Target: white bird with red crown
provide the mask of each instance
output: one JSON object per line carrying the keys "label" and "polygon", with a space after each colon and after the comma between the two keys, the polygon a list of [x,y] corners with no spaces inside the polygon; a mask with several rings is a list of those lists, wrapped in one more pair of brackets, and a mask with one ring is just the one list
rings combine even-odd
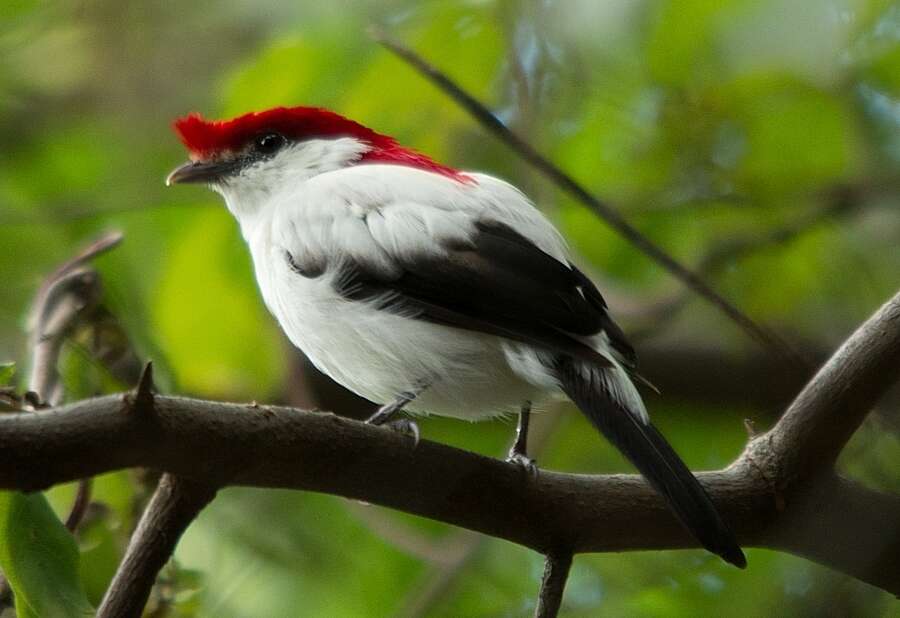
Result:
{"label": "white bird with red crown", "polygon": [[565,242],[550,222],[513,186],[489,175],[455,170],[338,114],[320,108],[294,107],[250,113],[228,121],[208,121],[195,114],[176,120],[175,127],[192,160],[170,173],[166,183],[205,183],[223,196],[249,246],[263,299],[291,341],[323,372],[358,395],[383,405],[368,422],[391,423],[399,410],[478,420],[519,411],[519,429],[510,460],[533,470],[526,451],[530,403],[564,395],[633,463],[703,546],[740,568],[747,564],[734,536],[693,474],[652,424],[636,387],[635,352],[609,314],[605,301],[593,283],[568,260]]}

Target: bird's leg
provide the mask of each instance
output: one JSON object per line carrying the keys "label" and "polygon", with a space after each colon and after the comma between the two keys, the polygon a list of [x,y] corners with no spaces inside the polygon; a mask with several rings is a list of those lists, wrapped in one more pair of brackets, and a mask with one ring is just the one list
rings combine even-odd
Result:
{"label": "bird's leg", "polygon": [[412,390],[400,392],[393,401],[387,404],[383,405],[365,421],[368,424],[377,425],[383,425],[389,421],[410,402],[414,400],[425,388],[418,388]]}
{"label": "bird's leg", "polygon": [[508,454],[507,461],[521,466],[530,473],[536,476],[537,472],[536,462],[527,456],[527,440],[531,408],[531,402],[526,400],[520,409],[515,440]]}
{"label": "bird's leg", "polygon": [[420,435],[418,426],[415,422],[409,419],[402,419],[392,420],[394,416],[426,389],[428,385],[419,385],[410,390],[399,393],[393,401],[380,407],[375,413],[366,420],[366,423],[378,426],[385,425],[396,431],[412,435],[417,445]]}

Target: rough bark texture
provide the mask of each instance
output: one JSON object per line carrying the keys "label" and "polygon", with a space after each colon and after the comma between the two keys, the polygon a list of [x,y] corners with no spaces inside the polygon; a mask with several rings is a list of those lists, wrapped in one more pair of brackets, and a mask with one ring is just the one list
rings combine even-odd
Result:
{"label": "rough bark texture", "polygon": [[[436,519],[521,544],[546,554],[559,550],[581,552],[694,547],[695,543],[641,478],[633,475],[586,476],[542,471],[535,480],[517,466],[425,440],[416,446],[403,435],[325,413],[304,412],[288,408],[224,403],[158,396],[147,401],[132,393],[86,400],[58,409],[0,416],[0,487],[37,490],[57,483],[139,465],[154,468],[213,486],[242,485],[304,489],[349,497]],[[771,547],[802,555],[900,595],[900,553],[897,540],[900,498],[866,488],[835,475],[832,464],[837,453],[875,401],[895,380],[900,358],[900,294],[863,325],[819,371],[771,431],[751,440],[742,456],[725,470],[697,474],[744,545]]]}
{"label": "rough bark texture", "polygon": [[190,481],[168,474],[164,474],[133,535],[133,539],[98,609],[97,618],[139,618],[159,572],[173,553],[181,535],[204,507],[215,497],[216,489],[201,482]]}

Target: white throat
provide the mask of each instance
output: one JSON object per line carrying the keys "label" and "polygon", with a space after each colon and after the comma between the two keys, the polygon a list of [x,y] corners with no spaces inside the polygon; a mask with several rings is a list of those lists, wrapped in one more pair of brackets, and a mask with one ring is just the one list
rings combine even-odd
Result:
{"label": "white throat", "polygon": [[270,158],[262,160],[243,169],[236,175],[210,186],[222,195],[229,210],[238,220],[245,238],[249,239],[260,220],[265,218],[269,206],[280,199],[301,189],[304,183],[319,174],[340,169],[355,163],[372,147],[356,138],[343,137],[334,139],[313,139],[289,145]]}

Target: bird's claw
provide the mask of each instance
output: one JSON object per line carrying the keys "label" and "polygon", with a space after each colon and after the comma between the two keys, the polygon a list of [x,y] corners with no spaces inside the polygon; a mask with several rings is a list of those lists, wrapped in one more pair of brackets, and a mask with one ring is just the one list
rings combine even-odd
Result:
{"label": "bird's claw", "polygon": [[417,446],[420,440],[420,431],[416,422],[409,419],[404,418],[387,422],[384,426],[394,431],[402,434],[412,436],[414,443],[414,447]]}
{"label": "bird's claw", "polygon": [[513,451],[511,451],[506,460],[507,462],[518,466],[527,472],[533,478],[537,478],[538,474],[538,468],[535,460],[529,458],[526,454]]}

